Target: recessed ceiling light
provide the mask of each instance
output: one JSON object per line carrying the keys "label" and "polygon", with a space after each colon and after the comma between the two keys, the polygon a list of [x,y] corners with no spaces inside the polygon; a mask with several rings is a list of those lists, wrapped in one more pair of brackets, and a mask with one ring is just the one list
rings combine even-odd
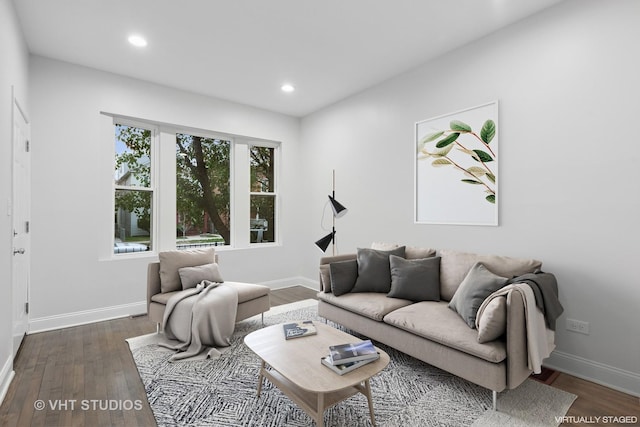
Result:
{"label": "recessed ceiling light", "polygon": [[292,92],[296,89],[295,88],[293,85],[289,84],[284,84],[281,86],[281,90],[288,93]]}
{"label": "recessed ceiling light", "polygon": [[147,46],[147,42],[146,39],[139,35],[130,35],[128,39],[129,43],[137,47],[143,47]]}

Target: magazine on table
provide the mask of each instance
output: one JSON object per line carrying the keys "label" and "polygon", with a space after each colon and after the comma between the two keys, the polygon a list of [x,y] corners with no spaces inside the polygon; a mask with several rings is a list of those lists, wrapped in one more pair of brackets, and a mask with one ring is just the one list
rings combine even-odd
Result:
{"label": "magazine on table", "polygon": [[380,355],[376,353],[376,357],[368,359],[336,365],[332,364],[330,355],[325,356],[321,360],[322,364],[330,369],[339,375],[343,375],[378,359]]}
{"label": "magazine on table", "polygon": [[303,321],[288,323],[283,325],[284,335],[285,333],[285,339],[289,339],[313,335],[317,333],[315,326],[312,321],[308,320],[309,321]]}
{"label": "magazine on table", "polygon": [[378,358],[378,353],[370,339],[357,343],[351,343],[331,346],[329,347],[330,355],[329,353],[330,360],[333,365],[337,365],[364,360],[374,359]]}

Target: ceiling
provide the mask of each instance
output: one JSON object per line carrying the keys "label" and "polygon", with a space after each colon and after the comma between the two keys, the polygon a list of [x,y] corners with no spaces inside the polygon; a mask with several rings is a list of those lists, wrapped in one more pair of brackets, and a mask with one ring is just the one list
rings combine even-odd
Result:
{"label": "ceiling", "polygon": [[[413,68],[431,59],[513,23],[561,1],[555,0],[219,0],[13,0],[31,53],[286,114],[301,117]],[[147,48],[136,48],[126,41],[132,33],[142,34],[148,41]],[[280,88],[286,81],[297,88],[293,93],[283,93]]]}

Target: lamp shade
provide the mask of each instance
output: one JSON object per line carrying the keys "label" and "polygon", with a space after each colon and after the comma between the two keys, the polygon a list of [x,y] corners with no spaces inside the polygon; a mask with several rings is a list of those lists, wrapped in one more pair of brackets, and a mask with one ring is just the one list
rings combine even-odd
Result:
{"label": "lamp shade", "polygon": [[330,195],[328,195],[332,209],[334,213],[334,217],[339,218],[343,216],[347,213],[348,210],[333,197]]}
{"label": "lamp shade", "polygon": [[328,247],[334,239],[335,231],[334,231],[315,242],[315,245],[323,252],[325,252]]}

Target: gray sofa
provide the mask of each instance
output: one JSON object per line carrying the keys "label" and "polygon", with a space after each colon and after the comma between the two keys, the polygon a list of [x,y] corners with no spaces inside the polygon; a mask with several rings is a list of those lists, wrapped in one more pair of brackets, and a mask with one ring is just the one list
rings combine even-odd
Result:
{"label": "gray sofa", "polygon": [[[194,267],[210,263],[217,263],[218,259],[213,247],[201,250],[181,251],[168,251],[159,253],[160,262],[149,263],[147,274],[147,311],[149,319],[156,323],[158,332],[163,321],[166,304],[172,296],[183,291],[180,282],[179,269],[187,267]],[[237,322],[258,314],[262,314],[270,309],[270,288],[263,285],[225,281],[225,285],[234,287],[238,293],[238,304],[236,318]],[[161,261],[164,265],[161,270]]]}
{"label": "gray sofa", "polygon": [[[320,272],[321,290],[318,294],[318,314],[323,317],[439,368],[493,391],[493,404],[495,410],[497,392],[518,387],[531,373],[528,364],[524,303],[521,294],[511,291],[506,298],[506,331],[498,337],[488,342],[478,342],[479,330],[472,327],[455,311],[448,306],[464,279],[477,263],[481,263],[494,273],[507,278],[511,278],[540,269],[541,261],[475,254],[456,251],[406,247],[406,260],[418,260],[435,256],[439,257],[439,300],[414,301],[406,299],[389,297],[386,292],[346,292],[336,296],[332,289],[332,278],[334,287],[339,283],[340,266],[349,265],[353,268],[354,259],[361,270],[359,254],[353,254],[325,257],[320,260]],[[397,249],[398,245],[374,244],[371,248],[385,250]]]}

